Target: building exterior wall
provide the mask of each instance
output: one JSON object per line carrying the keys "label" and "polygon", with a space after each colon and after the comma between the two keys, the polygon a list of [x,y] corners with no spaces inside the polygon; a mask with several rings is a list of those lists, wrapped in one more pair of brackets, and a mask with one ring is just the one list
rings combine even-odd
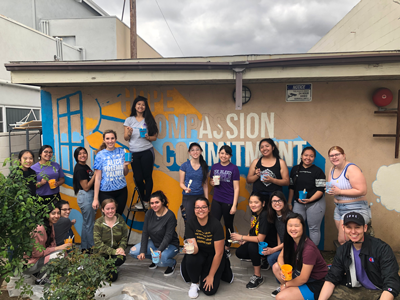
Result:
{"label": "building exterior wall", "polygon": [[116,33],[116,23],[115,21],[116,17],[92,17],[94,18],[76,19],[53,19],[49,20],[50,36],[57,37],[75,37],[75,47],[83,47],[85,50],[85,55],[87,60],[103,59],[115,59],[117,56]]}
{"label": "building exterior wall", "polygon": [[18,2],[11,0],[2,0],[0,3],[0,14],[8,17],[34,29],[39,29],[39,24],[40,20],[45,19],[70,18],[85,18],[100,15],[95,10],[91,9],[88,5],[83,2],[79,3],[78,1],[72,0],[18,0]]}
{"label": "building exterior wall", "polygon": [[387,0],[361,0],[351,11],[316,44],[308,51],[309,53],[328,52],[370,51],[381,50],[396,50],[400,49],[400,5],[399,1]]}
{"label": "building exterior wall", "polygon": [[[117,39],[117,59],[130,58],[130,28],[118,19],[116,17]],[[161,58],[162,56],[149,45],[139,36],[137,36],[137,58]]]}
{"label": "building exterior wall", "polygon": [[[182,197],[182,191],[179,186],[179,166],[188,159],[188,147],[191,142],[199,142],[203,148],[203,155],[209,166],[218,161],[218,149],[225,143],[231,144],[233,151],[232,163],[238,165],[241,175],[239,204],[234,223],[237,230],[244,235],[248,231],[251,213],[247,204],[251,189],[245,180],[251,161],[260,155],[257,142],[266,137],[273,138],[289,168],[298,163],[301,147],[312,145],[318,152],[316,164],[328,173],[331,166],[327,154],[328,149],[335,144],[344,148],[348,160],[360,166],[367,180],[368,191],[367,198],[372,210],[372,218],[376,236],[386,241],[396,250],[400,250],[400,240],[396,238],[400,227],[400,208],[396,188],[400,178],[400,161],[394,158],[394,138],[372,138],[373,133],[393,133],[397,122],[391,117],[373,116],[376,108],[371,99],[375,88],[386,87],[396,93],[400,80],[385,81],[312,82],[312,102],[290,103],[285,101],[285,83],[246,83],[252,93],[252,98],[240,111],[236,111],[232,95],[234,84],[197,85],[107,86],[85,87],[62,87],[46,88],[42,96],[44,143],[54,145],[56,159],[62,166],[67,177],[61,196],[69,201],[74,211],[74,218],[79,218],[79,209],[72,191],[73,151],[75,147],[83,145],[89,150],[88,165],[93,166],[94,152],[101,144],[103,131],[111,128],[117,131],[120,146],[126,148],[128,144],[123,140],[123,122],[128,117],[133,99],[140,94],[148,98],[160,131],[157,141],[153,143],[156,157],[153,175],[155,190],[162,189],[170,200],[170,209],[178,215],[178,234],[183,237],[183,226],[179,209]],[[333,242],[337,237],[337,232],[333,219],[334,204],[331,196],[327,196],[327,209],[325,217],[325,249],[333,249]],[[144,216],[138,213],[133,228],[140,232]],[[129,193],[128,205],[134,185],[131,172],[127,177]],[[79,235],[79,220],[75,226]],[[390,107],[396,107],[397,103],[392,103]],[[213,192],[210,186],[210,199]]]}

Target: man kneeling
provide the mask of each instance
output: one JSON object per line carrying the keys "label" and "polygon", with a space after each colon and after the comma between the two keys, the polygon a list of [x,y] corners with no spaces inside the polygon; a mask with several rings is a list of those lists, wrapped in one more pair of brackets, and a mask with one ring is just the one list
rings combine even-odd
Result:
{"label": "man kneeling", "polygon": [[379,239],[366,235],[367,226],[362,215],[355,212],[350,212],[344,216],[343,228],[347,242],[338,248],[331,268],[326,277],[325,282],[319,296],[319,300],[330,299],[361,299],[365,300],[372,299],[393,299],[398,296],[400,289],[400,278],[398,274],[399,267],[393,252],[389,245]]}

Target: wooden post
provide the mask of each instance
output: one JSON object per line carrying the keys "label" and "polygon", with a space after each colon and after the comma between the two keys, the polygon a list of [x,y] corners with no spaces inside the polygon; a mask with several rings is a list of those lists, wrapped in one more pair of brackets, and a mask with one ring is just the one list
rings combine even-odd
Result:
{"label": "wooden post", "polygon": [[132,60],[137,58],[137,35],[136,16],[136,0],[130,0],[130,52]]}

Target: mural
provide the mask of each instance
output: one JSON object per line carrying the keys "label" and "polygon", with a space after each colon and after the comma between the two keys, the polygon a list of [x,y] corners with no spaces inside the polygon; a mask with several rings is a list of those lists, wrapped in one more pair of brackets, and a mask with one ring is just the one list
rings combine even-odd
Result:
{"label": "mural", "polygon": [[376,179],[373,183],[372,186],[374,194],[380,197],[376,201],[384,206],[388,210],[395,210],[396,212],[400,212],[400,203],[398,200],[398,194],[397,185],[400,180],[400,163],[387,166],[381,166],[378,170],[376,175]]}
{"label": "mural", "polygon": [[[175,88],[170,88],[147,90],[143,89],[119,87],[116,94],[108,92],[106,88],[100,88],[94,93],[81,90],[61,96],[54,97],[48,92],[42,91],[42,114],[44,133],[44,143],[54,145],[56,159],[62,167],[66,175],[66,180],[62,190],[62,198],[69,201],[73,210],[70,216],[78,220],[75,226],[75,235],[80,236],[82,219],[72,188],[72,175],[75,164],[73,153],[77,146],[83,146],[90,152],[88,164],[92,166],[95,152],[102,142],[102,132],[107,129],[115,129],[119,138],[116,146],[128,149],[128,144],[123,139],[123,123],[130,114],[131,104],[138,94],[148,98],[150,108],[159,127],[158,139],[153,143],[156,157],[153,175],[154,183],[154,190],[163,190],[170,202],[170,209],[176,213],[178,218],[178,234],[183,237],[183,222],[180,216],[180,210],[182,191],[179,185],[179,167],[189,158],[188,149],[191,142],[198,142],[204,150],[203,156],[210,167],[218,161],[218,151],[221,146],[226,144],[231,146],[233,151],[232,163],[237,165],[241,174],[239,202],[234,225],[241,232],[246,232],[252,215],[246,203],[252,189],[245,181],[251,161],[259,157],[259,140],[267,137],[274,139],[279,150],[280,155],[287,163],[289,170],[298,163],[302,148],[310,144],[299,136],[293,139],[280,139],[275,136],[275,112],[254,112],[248,113],[233,111],[218,111],[214,114],[209,113],[210,105],[207,112],[202,111],[201,107],[195,106]],[[144,217],[144,213],[137,213],[134,220],[127,220],[128,226],[133,222],[133,230],[139,233],[142,228]],[[134,185],[131,172],[127,177],[129,195],[127,205],[131,202]],[[325,171],[325,158],[317,152],[315,164]],[[210,200],[212,200],[213,189],[210,185]],[[319,246],[323,247],[323,237]],[[287,187],[283,191],[288,194]]]}

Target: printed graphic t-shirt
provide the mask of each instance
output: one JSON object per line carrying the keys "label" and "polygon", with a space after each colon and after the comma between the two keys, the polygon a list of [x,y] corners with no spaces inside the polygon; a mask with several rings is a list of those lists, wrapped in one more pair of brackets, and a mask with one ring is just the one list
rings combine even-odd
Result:
{"label": "printed graphic t-shirt", "polygon": [[226,167],[220,164],[221,163],[217,163],[212,166],[210,174],[210,178],[213,178],[213,176],[218,175],[220,176],[220,185],[214,186],[214,191],[213,200],[217,200],[217,201],[229,204],[233,203],[234,194],[233,181],[236,180],[240,180],[240,175],[238,167],[230,162]]}
{"label": "printed graphic t-shirt", "polygon": [[[264,241],[268,243],[268,247],[276,247],[277,245],[277,232],[274,223],[269,223],[267,219],[267,211],[265,210],[261,212],[259,216],[255,215],[252,215],[251,220],[251,228],[249,232],[250,237],[251,236],[256,236],[260,233],[266,235],[265,239]],[[263,240],[259,240],[260,243]]]}
{"label": "printed graphic t-shirt", "polygon": [[185,237],[188,239],[195,238],[198,245],[199,251],[204,252],[210,255],[215,255],[214,241],[224,240],[224,235],[223,228],[220,222],[214,217],[209,214],[207,223],[205,226],[201,226],[198,221],[196,216],[187,221],[185,231]]}
{"label": "printed graphic t-shirt", "polygon": [[94,164],[94,170],[102,170],[102,175],[100,185],[100,190],[106,192],[119,190],[123,188],[127,185],[124,174],[124,170],[125,154],[123,148],[116,148],[112,151],[105,149],[99,152],[96,156]]}
{"label": "printed graphic t-shirt", "polygon": [[[81,187],[80,181],[85,180],[86,180],[89,182],[93,176],[94,172],[92,171],[88,165],[82,165],[78,163],[77,163],[74,170],[74,176],[76,179],[78,184],[79,190],[83,190],[82,185]],[[92,190],[94,189],[94,185],[93,184],[92,187],[89,189]]]}

